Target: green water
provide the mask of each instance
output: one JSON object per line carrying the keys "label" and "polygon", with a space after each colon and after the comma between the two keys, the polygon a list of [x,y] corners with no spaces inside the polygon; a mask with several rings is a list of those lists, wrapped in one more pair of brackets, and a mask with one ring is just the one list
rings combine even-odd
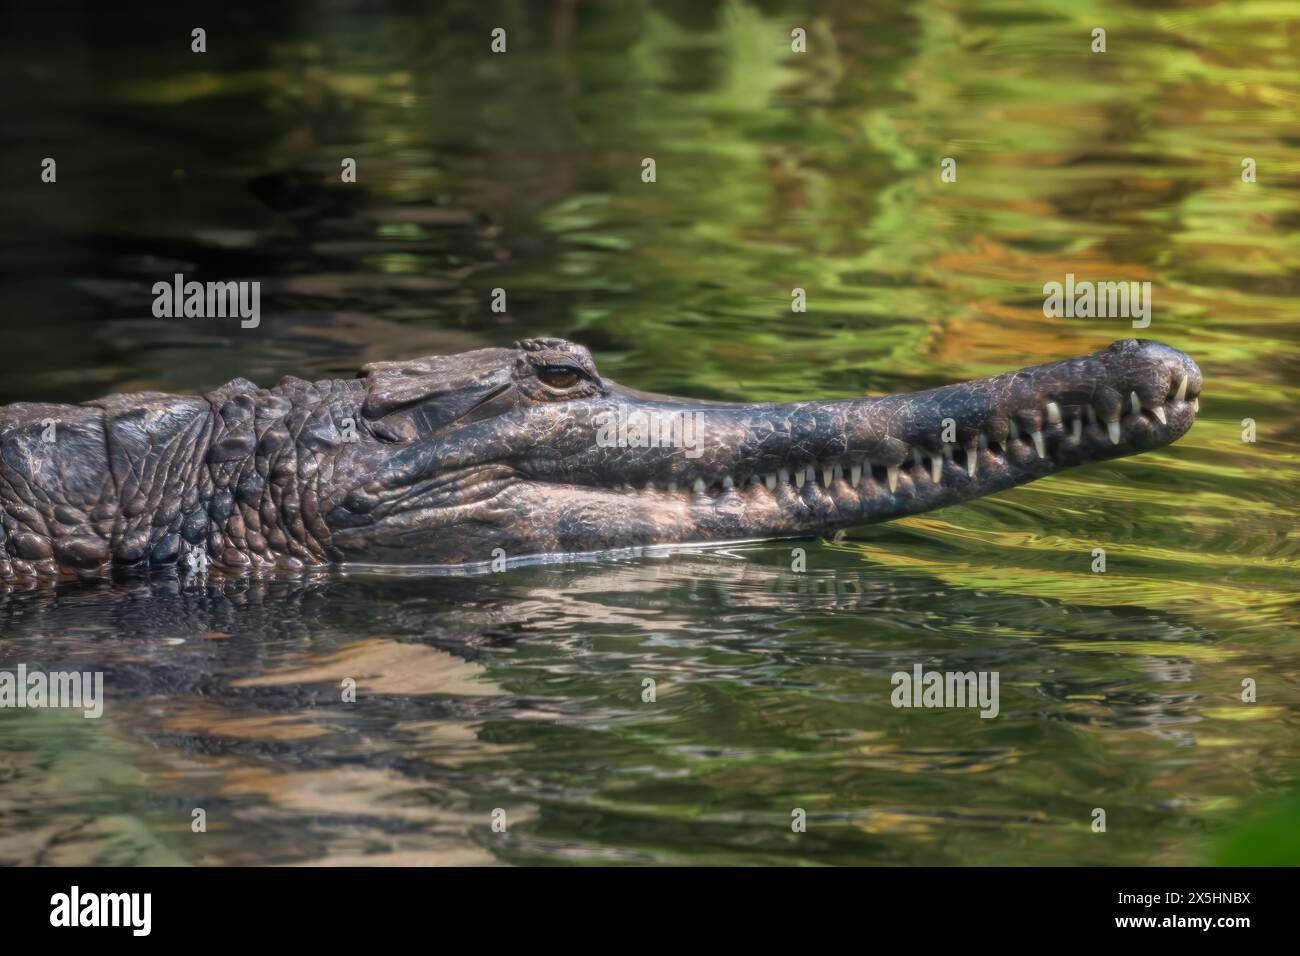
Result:
{"label": "green water", "polygon": [[[1300,226],[1300,8],[1293,4],[735,3],[394,4],[382,18],[342,3],[267,4],[254,15],[31,10],[0,21],[6,148],[0,155],[0,400],[85,400],[114,390],[208,390],[233,377],[352,375],[361,363],[560,334],[590,346],[603,373],[634,387],[710,398],[788,400],[912,390],[1077,354],[1137,333],[1190,352],[1206,375],[1199,422],[1174,448],[1093,466],[961,507],[852,532],[841,542],[806,542],[806,571],[792,572],[792,543],[528,569],[473,580],[347,574],[284,582],[147,582],[0,591],[0,665],[104,670],[109,704],[97,722],[64,712],[0,711],[0,862],[126,862],[1172,864],[1296,859],[1300,648],[1297,620]],[[263,324],[152,318],[150,286],[178,270],[198,279],[261,279]],[[914,666],[1000,673],[1001,714],[893,708],[890,674]],[[1042,285],[1065,277],[1152,282],[1153,321],[1044,318]],[[208,53],[189,52],[190,29],[207,26]],[[358,183],[338,183],[341,158],[357,159]],[[44,156],[58,159],[57,184],[38,182]],[[508,53],[487,52],[496,26],[508,29]],[[790,311],[792,288],[807,290],[808,313]],[[807,53],[790,52],[793,28],[807,30]],[[488,309],[496,287],[509,293],[505,315]],[[358,682],[356,703],[339,700],[344,676]],[[1107,29],[1107,52],[1091,52],[1093,28]],[[957,159],[956,182],[940,180],[943,158]]]}

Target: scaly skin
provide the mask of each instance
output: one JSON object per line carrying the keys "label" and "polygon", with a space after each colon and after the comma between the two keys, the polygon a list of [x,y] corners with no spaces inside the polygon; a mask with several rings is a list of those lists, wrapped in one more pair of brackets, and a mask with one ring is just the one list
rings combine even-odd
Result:
{"label": "scaly skin", "polygon": [[[240,378],[201,398],[149,393],[118,395],[76,406],[18,403],[0,409],[0,577],[99,573],[111,567],[169,567],[201,555],[226,570],[294,569],[347,562],[462,566],[647,546],[801,536],[928,511],[1034,480],[1069,466],[1151,450],[1180,438],[1194,422],[1203,376],[1191,358],[1159,343],[1129,339],[1087,356],[909,395],[765,405],[694,401],[634,392],[600,377],[587,350],[562,340],[542,338],[499,349],[367,366],[359,378],[310,383],[292,377],[267,390]],[[674,444],[635,441],[638,420],[690,426]],[[632,421],[631,441],[620,442],[610,422]]]}

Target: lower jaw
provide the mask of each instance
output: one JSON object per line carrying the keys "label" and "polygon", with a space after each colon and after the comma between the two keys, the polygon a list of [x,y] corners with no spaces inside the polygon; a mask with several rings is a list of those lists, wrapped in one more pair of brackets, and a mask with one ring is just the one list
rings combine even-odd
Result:
{"label": "lower jaw", "polygon": [[1011,488],[1077,465],[1135,454],[1168,444],[1191,426],[1190,418],[1157,429],[1153,424],[1129,429],[1120,444],[1111,443],[1104,428],[1090,425],[1081,440],[1067,439],[1059,426],[1048,432],[1048,455],[1040,458],[1030,443],[1022,441],[978,451],[972,463],[963,453],[941,463],[938,482],[934,480],[931,460],[863,471],[855,485],[843,469],[827,483],[822,472],[800,483],[788,476],[770,489],[760,482],[697,494],[680,490],[616,488],[525,479],[508,482],[499,491],[468,506],[462,518],[442,516],[428,524],[410,515],[410,526],[394,542],[373,527],[336,538],[345,561],[459,566],[594,553],[644,547],[804,537],[851,525],[881,522],[938,509]]}
{"label": "lower jaw", "polygon": [[[536,520],[520,522],[527,528],[504,533],[501,545],[507,556],[578,554],[658,545],[695,544],[761,539],[806,537],[857,524],[880,522],[941,508],[1030,481],[1061,469],[1061,463],[1033,458],[1017,464],[984,451],[976,461],[976,477],[972,478],[964,464],[944,461],[940,481],[934,482],[930,466],[900,468],[891,491],[888,472],[865,474],[856,486],[841,476],[829,482],[806,480],[800,487],[788,479],[771,490],[759,483],[710,495],[651,489],[618,490],[576,485],[549,485],[527,482],[511,488],[494,502],[509,512],[537,515]],[[487,560],[483,555],[471,554],[450,562]]]}
{"label": "lower jaw", "polygon": [[[1003,490],[1052,473],[1060,467],[1047,460],[1010,465],[985,452],[976,465],[976,477],[971,477],[965,467],[950,461],[943,464],[940,480],[935,482],[930,466],[899,468],[892,478],[884,468],[852,485],[846,477],[833,478],[828,485],[822,478],[779,482],[773,491],[758,483],[712,495],[687,495],[650,489],[635,491],[602,491],[585,489],[586,507],[602,507],[592,499],[600,497],[612,513],[624,512],[606,535],[579,535],[564,543],[567,550],[585,551],[613,547],[806,536],[857,524],[874,523],[930,511]],[[639,522],[626,513],[629,504],[644,517]]]}
{"label": "lower jaw", "polygon": [[701,494],[652,487],[619,489],[526,482],[510,490],[516,500],[506,506],[546,516],[529,540],[512,542],[516,548],[544,544],[534,550],[549,553],[583,553],[632,547],[810,536],[851,525],[881,522],[938,509],[1008,489],[1078,465],[1137,454],[1169,443],[1190,426],[1190,420],[1158,429],[1153,425],[1129,429],[1122,442],[1112,444],[1103,426],[1090,426],[1080,439],[1068,439],[1058,425],[1048,435],[1050,452],[1041,458],[1028,441],[978,450],[972,462],[962,454],[941,463],[938,482],[934,478],[932,460],[906,463],[896,469],[877,468],[863,472],[855,485],[843,468],[826,481],[824,473],[781,481],[772,490],[760,481]]}

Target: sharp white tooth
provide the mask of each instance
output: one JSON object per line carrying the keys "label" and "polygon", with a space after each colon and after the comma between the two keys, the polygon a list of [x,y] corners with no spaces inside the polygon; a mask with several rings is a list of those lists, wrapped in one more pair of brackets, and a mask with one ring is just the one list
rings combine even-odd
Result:
{"label": "sharp white tooth", "polygon": [[1072,436],[1077,443],[1081,441],[1083,422],[1082,418],[1075,418],[1072,422]]}
{"label": "sharp white tooth", "polygon": [[800,468],[795,471],[794,478],[794,483],[797,488],[802,488],[805,482],[806,477],[806,473],[804,469]]}
{"label": "sharp white tooth", "polygon": [[862,475],[862,466],[859,464],[853,464],[850,468],[850,485],[856,487],[860,482]]}
{"label": "sharp white tooth", "polygon": [[1109,437],[1112,444],[1118,445],[1120,442],[1120,423],[1116,421],[1106,423]]}
{"label": "sharp white tooth", "polygon": [[724,477],[722,483],[722,487],[724,491],[732,490],[734,487],[734,479],[729,475]]}
{"label": "sharp white tooth", "polygon": [[843,468],[839,462],[833,465],[832,480],[835,481],[842,480],[844,476]]}
{"label": "sharp white tooth", "polygon": [[817,480],[817,468],[811,464],[806,468],[805,480],[809,483],[816,484]]}
{"label": "sharp white tooth", "polygon": [[1199,397],[1191,399],[1191,405],[1195,413],[1199,413]]}
{"label": "sharp white tooth", "polygon": [[1163,406],[1157,406],[1152,409],[1153,413],[1162,425],[1167,424],[1167,417]]}
{"label": "sharp white tooth", "polygon": [[1095,409],[1090,404],[1086,406],[1086,411],[1089,424],[1097,424],[1098,418]]}
{"label": "sharp white tooth", "polygon": [[1059,424],[1063,421],[1059,405],[1056,402],[1048,401],[1045,407],[1047,419],[1050,423]]}
{"label": "sharp white tooth", "polygon": [[924,467],[923,457],[920,449],[914,447],[912,450],[912,454],[913,462],[916,468],[921,469]]}
{"label": "sharp white tooth", "polygon": [[932,480],[936,483],[941,482],[943,459],[937,455],[930,458],[931,466],[931,474]]}
{"label": "sharp white tooth", "polygon": [[693,486],[693,490],[696,495],[700,495],[704,494],[706,486],[702,478],[698,477],[694,480]]}
{"label": "sharp white tooth", "polygon": [[778,470],[778,481],[783,484],[789,482],[790,478],[789,472],[785,467]]}
{"label": "sharp white tooth", "polygon": [[897,487],[899,478],[899,466],[891,465],[887,467],[887,475],[888,485],[891,493],[895,491]]}
{"label": "sharp white tooth", "polygon": [[764,484],[768,490],[774,492],[777,484],[777,475],[769,474],[764,477]]}
{"label": "sharp white tooth", "polygon": [[1020,436],[1019,428],[1014,420],[1009,420],[1009,434],[1011,439],[1018,440]]}
{"label": "sharp white tooth", "polygon": [[832,466],[828,465],[823,465],[821,468],[823,486],[828,489],[831,485],[834,476]]}
{"label": "sharp white tooth", "polygon": [[1031,439],[1038,457],[1042,459],[1046,458],[1044,437],[1041,432],[1036,430],[1031,435]]}
{"label": "sharp white tooth", "polygon": [[1142,407],[1139,398],[1134,390],[1130,394],[1130,399],[1131,413],[1136,416],[1141,415]]}
{"label": "sharp white tooth", "polygon": [[972,445],[966,451],[966,458],[968,475],[973,479],[976,475],[978,460],[978,445]]}
{"label": "sharp white tooth", "polygon": [[1178,387],[1175,396],[1175,400],[1180,401],[1185,401],[1188,382],[1188,376],[1184,374],[1180,379]]}

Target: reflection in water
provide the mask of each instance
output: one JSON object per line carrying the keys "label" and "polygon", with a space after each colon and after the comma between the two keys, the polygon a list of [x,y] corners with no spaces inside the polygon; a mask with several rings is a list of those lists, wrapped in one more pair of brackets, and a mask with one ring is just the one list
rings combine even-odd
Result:
{"label": "reflection in water", "polygon": [[[104,669],[109,704],[98,722],[54,712],[5,712],[0,799],[8,823],[0,851],[2,861],[472,863],[502,861],[1039,862],[1195,859],[1184,830],[1209,822],[1253,795],[1241,765],[1277,768],[1291,759],[1273,707],[1238,715],[1231,690],[1270,659],[1266,651],[1217,649],[1215,637],[1181,614],[995,595],[861,562],[839,549],[808,543],[810,573],[789,572],[789,546],[765,545],[648,559],[534,567],[480,578],[346,574],[303,580],[162,580],[12,591],[0,606],[0,666]],[[890,673],[919,663],[928,668],[1000,672],[1002,718],[985,722],[969,711],[906,711],[889,706]],[[1087,828],[1094,805],[1141,822],[1143,831],[1100,848]],[[809,813],[807,840],[789,834],[792,808]],[[189,832],[194,807],[207,811],[207,833]],[[656,702],[641,701],[645,678],[656,681]],[[490,828],[497,807],[506,812],[507,833]],[[356,681],[355,703],[343,699],[346,678]]]}
{"label": "reflection in water", "polygon": [[[1045,318],[1041,287],[1064,277],[1152,282],[1152,336],[1195,355],[1207,377],[1201,420],[1182,442],[1157,454],[1092,466],[962,507],[857,531],[840,544],[808,544],[808,573],[790,573],[790,544],[531,568],[476,579],[350,573],[292,582],[139,582],[12,591],[0,597],[0,663],[105,671],[110,707],[99,722],[60,712],[0,711],[0,862],[655,862],[1178,863],[1204,860],[1206,836],[1296,782],[1300,673],[1297,406],[1295,126],[1298,8],[1190,4],[1154,20],[1148,4],[1045,0],[796,4],[654,0],[516,5],[508,57],[485,53],[497,15],[471,0],[443,0],[413,13],[326,2],[264,4],[255,32],[226,22],[202,59],[174,42],[192,28],[177,13],[32,5],[6,20],[6,128],[20,147],[0,153],[0,400],[83,401],[117,389],[210,390],[235,377],[352,375],[363,363],[559,334],[591,346],[603,372],[630,386],[709,399],[795,400],[918,389],[1092,350],[1136,332],[1126,323]],[[888,674],[913,666],[1000,671],[1001,716],[892,709]],[[153,319],[150,286],[180,270],[194,280],[262,281],[261,326]],[[32,189],[31,155],[61,156],[58,187]],[[1112,53],[1087,50],[1094,23],[1109,27]],[[809,53],[788,53],[793,24],[807,27]],[[358,183],[338,181],[342,156],[358,158]],[[809,313],[790,312],[791,288],[807,289]],[[1109,813],[1105,837],[1088,829],[1095,806]],[[493,288],[509,290],[505,314],[488,309]],[[808,811],[808,833],[789,831],[794,807]],[[958,159],[956,183],[938,177],[942,157]],[[644,156],[657,158],[658,182],[640,181]],[[1240,180],[1242,157],[1256,160],[1258,182]],[[1259,423],[1259,441],[1241,442],[1242,419]],[[1096,547],[1107,550],[1106,574],[1089,570]],[[1240,703],[1246,679],[1258,682],[1258,703]],[[193,809],[207,811],[207,833],[191,832]]]}

